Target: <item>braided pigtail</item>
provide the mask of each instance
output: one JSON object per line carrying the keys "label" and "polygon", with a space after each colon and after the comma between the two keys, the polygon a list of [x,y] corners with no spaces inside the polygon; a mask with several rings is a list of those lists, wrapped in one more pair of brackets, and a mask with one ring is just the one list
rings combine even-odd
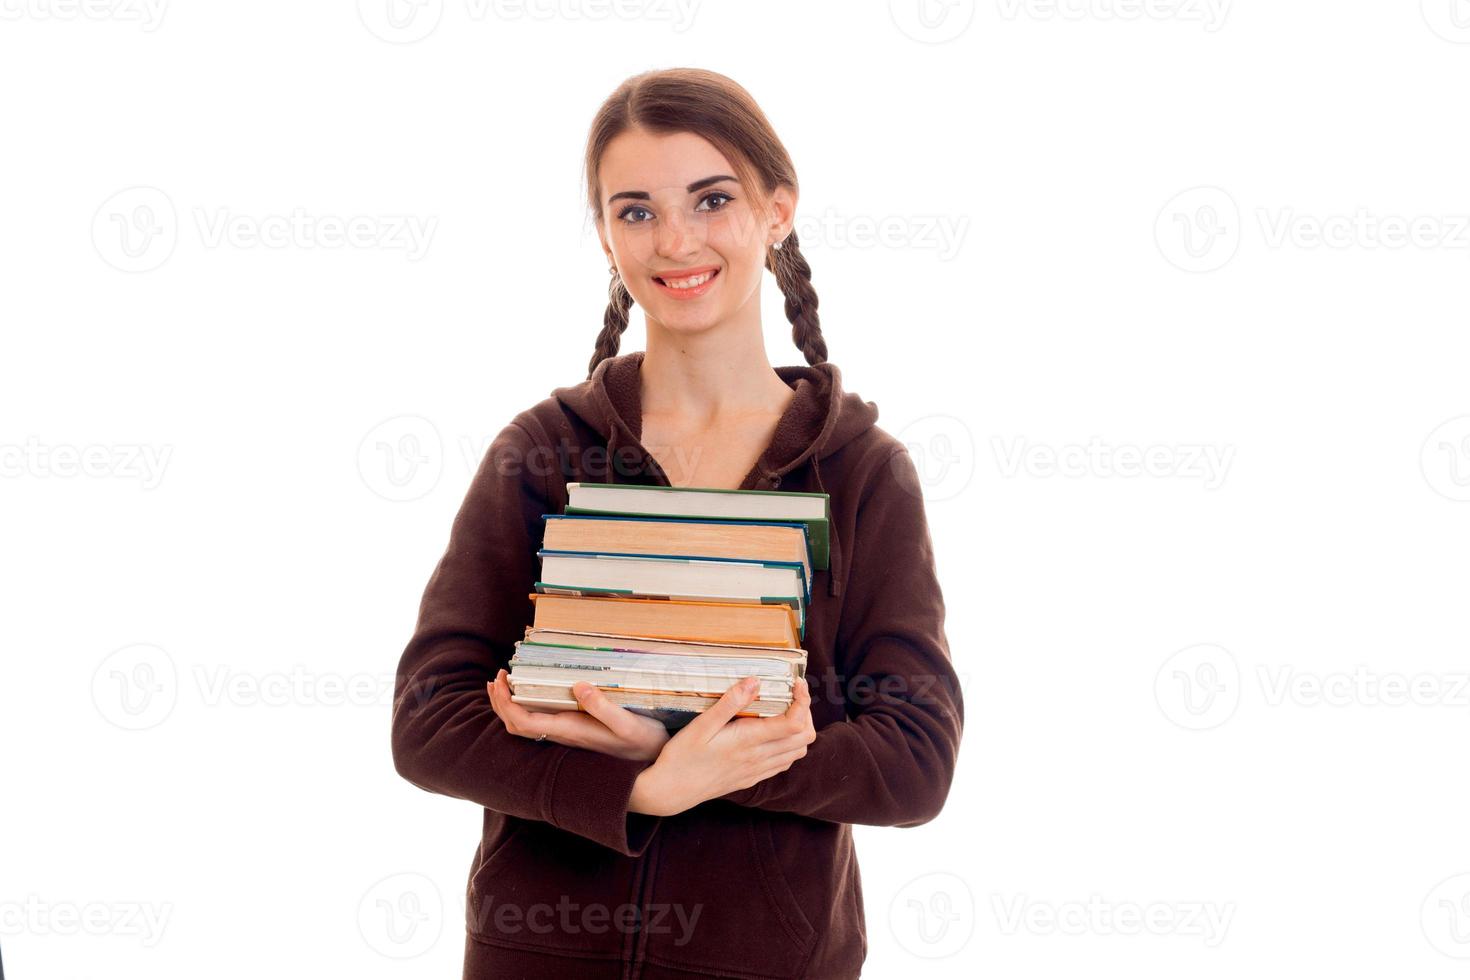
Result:
{"label": "braided pigtail", "polygon": [[810,366],[827,361],[827,348],[821,331],[817,312],[818,298],[811,281],[811,268],[799,249],[798,236],[794,230],[781,242],[775,243],[768,252],[766,267],[774,273],[779,287],[785,297],[785,312],[793,327],[792,332],[793,341],[802,352]]}
{"label": "braided pigtail", "polygon": [[607,358],[615,356],[619,352],[621,334],[627,329],[632,298],[615,267],[610,265],[609,302],[604,315],[604,325],[597,338],[595,352],[589,363],[588,374],[589,380],[598,364]]}

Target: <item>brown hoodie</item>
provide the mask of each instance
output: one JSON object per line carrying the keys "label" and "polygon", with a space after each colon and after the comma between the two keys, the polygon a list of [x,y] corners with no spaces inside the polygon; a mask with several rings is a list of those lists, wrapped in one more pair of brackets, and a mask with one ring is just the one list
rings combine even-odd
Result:
{"label": "brown hoodie", "polygon": [[843,390],[835,364],[776,367],[777,374],[797,392],[742,488],[827,492],[831,507],[829,570],[815,572],[804,642],[817,738],[788,771],[667,818],[629,812],[627,806],[637,774],[650,764],[508,733],[489,703],[485,686],[507,662],[535,612],[531,600],[545,515],[564,511],[568,481],[670,484],[665,472],[640,442],[641,351],[601,361],[590,380],[558,389],[504,426],[487,451],[452,527],[449,543],[424,592],[417,625],[398,666],[391,745],[397,772],[420,788],[482,805],[483,835],[468,878],[466,978],[495,976],[857,978],[867,950],[861,882],[850,824],[915,827],[936,817],[948,796],[962,732],[963,705],[944,630],[945,612],[916,468],[904,444],[876,425],[877,406]]}

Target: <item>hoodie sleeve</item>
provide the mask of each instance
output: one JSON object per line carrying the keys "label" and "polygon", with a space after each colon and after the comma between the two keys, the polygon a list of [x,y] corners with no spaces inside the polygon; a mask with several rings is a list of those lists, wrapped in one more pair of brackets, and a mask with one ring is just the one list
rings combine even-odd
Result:
{"label": "hoodie sleeve", "polygon": [[662,818],[627,810],[635,779],[650,762],[627,760],[547,740],[540,742],[508,732],[490,702],[486,686],[507,662],[535,612],[531,599],[547,498],[545,472],[553,465],[549,453],[539,449],[525,427],[513,420],[496,436],[483,459],[453,523],[448,544],[423,593],[416,629],[402,654],[395,682],[391,742],[396,772],[418,787],[522,818],[542,821],[599,843],[628,857],[643,854]]}
{"label": "hoodie sleeve", "polygon": [[837,682],[820,689],[821,679],[813,677],[812,700],[845,696],[847,718],[819,729],[806,754],[784,772],[719,798],[744,806],[794,813],[825,821],[910,828],[931,821],[941,810],[952,782],[963,725],[963,701],[944,631],[945,610],[917,472],[907,448],[900,445],[879,469],[857,513],[846,588],[834,653]]}

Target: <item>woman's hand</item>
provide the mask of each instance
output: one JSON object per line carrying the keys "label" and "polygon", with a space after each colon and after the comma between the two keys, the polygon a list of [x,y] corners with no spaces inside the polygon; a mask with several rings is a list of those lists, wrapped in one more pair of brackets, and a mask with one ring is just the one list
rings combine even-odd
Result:
{"label": "woman's hand", "polygon": [[703,802],[752,785],[788,769],[798,759],[804,757],[816,734],[810,711],[810,695],[805,679],[798,679],[793,688],[793,702],[784,714],[767,718],[732,718],[755,698],[759,681],[747,678],[729,688],[715,704],[697,716],[667,741],[654,764],[638,776],[630,803],[630,811],[670,817]]}
{"label": "woman's hand", "polygon": [[578,711],[533,711],[513,701],[506,673],[503,668],[487,686],[492,705],[509,733],[535,739],[544,733],[548,739],[569,746],[589,749],[620,758],[645,761],[655,759],[671,736],[662,722],[630,711],[610,701],[603,692],[588,682],[580,681],[571,687],[582,708]]}

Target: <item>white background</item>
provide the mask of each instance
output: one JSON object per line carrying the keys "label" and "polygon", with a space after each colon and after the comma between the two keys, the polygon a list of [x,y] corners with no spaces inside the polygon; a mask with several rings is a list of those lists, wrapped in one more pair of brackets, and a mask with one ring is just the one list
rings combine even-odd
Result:
{"label": "white background", "polygon": [[[1463,0],[1312,2],[1121,0],[573,5],[430,2],[396,29],[381,4],[0,1],[0,238],[5,370],[0,392],[4,802],[0,806],[0,946],[15,978],[260,976],[458,977],[464,880],[480,833],[478,807],[419,791],[394,774],[388,743],[391,676],[482,448],[518,410],[584,377],[605,300],[606,273],[579,184],[585,126],[619,80],[647,68],[692,64],[728,73],[753,92],[793,155],[802,181],[798,230],[814,271],[830,358],[920,464],[968,721],[959,772],[942,816],[918,829],[859,828],[873,977],[1463,976],[1470,947],[1467,745],[1467,547],[1470,543],[1470,343],[1467,327],[1470,5]],[[801,364],[770,280],[764,312],[772,364]],[[354,219],[363,238],[332,246],[330,225]],[[643,348],[640,312],[622,350]]]}

